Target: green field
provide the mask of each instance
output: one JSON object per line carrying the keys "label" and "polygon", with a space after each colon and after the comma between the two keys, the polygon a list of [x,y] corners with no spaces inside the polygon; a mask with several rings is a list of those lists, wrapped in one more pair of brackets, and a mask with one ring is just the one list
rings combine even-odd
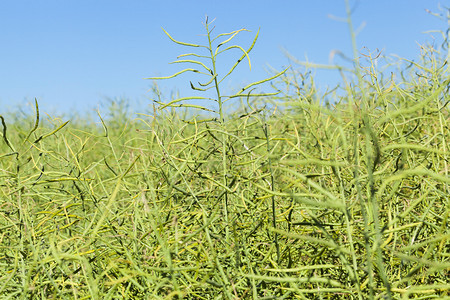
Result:
{"label": "green field", "polygon": [[[195,95],[201,95],[201,89],[211,89],[215,96],[206,107],[188,98],[163,100],[155,84],[155,102],[151,110],[132,115],[121,103],[112,103],[107,114],[87,117],[59,118],[39,114],[38,101],[34,113],[27,115],[13,114],[1,117],[0,168],[0,299],[412,299],[445,299],[450,297],[450,234],[449,230],[450,160],[450,80],[447,49],[422,45],[422,56],[417,60],[400,59],[389,66],[396,72],[388,73],[377,69],[378,53],[356,52],[354,68],[335,67],[342,75],[342,83],[334,90],[320,91],[308,71],[297,71],[294,67],[269,76],[269,80],[246,86],[229,96],[224,96],[214,65],[222,50],[238,53],[229,75],[240,62],[246,65],[257,37],[246,46],[225,48],[232,45],[235,32],[213,39],[206,21],[207,38],[200,50],[209,60],[191,54],[180,58],[188,67],[180,70],[200,77],[201,85],[193,85]],[[252,89],[271,81],[274,91],[267,94]],[[196,50],[199,46],[172,40],[178,44]]]}

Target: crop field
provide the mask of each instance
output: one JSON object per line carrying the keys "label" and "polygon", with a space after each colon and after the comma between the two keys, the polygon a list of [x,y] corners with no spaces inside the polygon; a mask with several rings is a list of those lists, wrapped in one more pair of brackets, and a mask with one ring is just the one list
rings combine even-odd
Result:
{"label": "crop field", "polygon": [[[238,64],[248,64],[257,35],[245,46],[233,46],[233,37],[242,31],[213,36],[207,19],[205,45],[196,45],[168,38],[189,51],[178,59],[188,67],[173,75],[149,79],[157,81],[188,73],[201,78],[199,85],[191,83],[194,95],[202,95],[204,89],[215,93],[215,97],[183,95],[183,98],[164,100],[155,84],[155,103],[146,111],[133,115],[120,103],[112,103],[106,115],[67,119],[42,115],[36,100],[34,113],[0,116],[0,299],[446,299],[450,298],[450,234],[449,230],[450,160],[450,81],[447,48],[422,45],[422,57],[416,60],[401,59],[391,66],[396,71],[388,74],[377,69],[378,53],[356,51],[354,69],[339,68],[343,82],[334,90],[319,92],[310,73],[289,68],[226,96],[221,89],[222,78],[216,74],[215,63],[223,50],[239,53],[227,76],[233,73]],[[271,83],[274,92],[259,92],[258,85]],[[201,106],[195,100],[210,101],[211,105]],[[189,53],[198,49],[206,58]]]}

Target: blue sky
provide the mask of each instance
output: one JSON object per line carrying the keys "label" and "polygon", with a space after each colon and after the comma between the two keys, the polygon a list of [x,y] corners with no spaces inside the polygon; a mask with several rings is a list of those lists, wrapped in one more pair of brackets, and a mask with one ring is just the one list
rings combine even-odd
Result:
{"label": "blue sky", "polygon": [[[300,60],[307,58],[312,62],[328,63],[330,51],[337,49],[351,56],[351,45],[347,25],[328,16],[345,17],[345,4],[343,0],[324,0],[312,1],[290,0],[274,1],[262,0],[228,1],[205,0],[193,1],[169,0],[165,1],[67,0],[0,1],[0,113],[31,101],[36,97],[43,111],[54,114],[75,111],[93,111],[108,98],[128,98],[136,112],[141,106],[150,104],[154,94],[148,91],[153,83],[145,77],[170,75],[181,69],[181,65],[168,65],[179,55],[193,50],[173,44],[161,30],[162,26],[176,39],[188,42],[205,43],[203,23],[206,15],[215,20],[215,33],[221,33],[243,28],[252,31],[243,33],[235,42],[247,48],[256,32],[261,27],[260,36],[254,49],[251,53],[252,69],[250,73],[247,63],[241,65],[223,88],[231,90],[244,84],[267,77],[268,65],[280,69],[290,63],[281,49],[285,49]],[[385,55],[395,54],[412,59],[419,57],[419,44],[433,40],[425,31],[435,29],[445,30],[446,23],[427,13],[425,8],[438,13],[438,4],[450,6],[448,2],[435,0],[362,0],[350,4],[356,5],[353,15],[354,26],[358,27],[363,22],[367,23],[357,39],[360,51],[365,47],[372,50],[382,49]],[[171,90],[178,89],[183,96],[190,96],[189,79],[195,79],[190,74],[174,80],[158,82],[162,91],[168,98]],[[334,76],[325,72],[317,77],[324,83],[333,82]]]}

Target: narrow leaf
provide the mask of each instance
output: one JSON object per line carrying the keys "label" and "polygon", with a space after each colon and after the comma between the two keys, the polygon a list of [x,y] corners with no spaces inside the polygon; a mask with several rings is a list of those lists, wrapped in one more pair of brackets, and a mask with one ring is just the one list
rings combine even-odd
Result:
{"label": "narrow leaf", "polygon": [[217,113],[216,111],[209,109],[205,107],[199,105],[187,104],[173,104],[169,105],[166,105],[170,107],[185,108],[193,108],[198,109],[215,113]]}
{"label": "narrow leaf", "polygon": [[164,30],[164,28],[162,28],[162,29],[171,40],[176,43],[181,45],[193,47],[206,47],[204,46],[195,44],[187,43],[175,40],[175,39],[171,37],[169,33]]}
{"label": "narrow leaf", "polygon": [[204,97],[199,97],[193,96],[191,97],[186,97],[178,98],[169,102],[170,103],[165,104],[161,109],[163,109],[169,106],[174,106],[172,105],[181,101],[190,100],[215,100],[215,99]]}
{"label": "narrow leaf", "polygon": [[37,99],[35,98],[36,115],[36,118],[34,127],[29,133],[25,139],[24,142],[26,142],[29,138],[33,132],[37,130],[39,123],[39,109]]}
{"label": "narrow leaf", "polygon": [[217,38],[221,37],[222,36],[230,35],[232,36],[228,38],[228,39],[224,41],[217,45],[219,46],[216,47],[219,47],[227,43],[233,39],[239,32],[244,31],[250,31],[246,29],[239,29],[241,30],[234,31],[230,33],[225,34],[221,34],[216,37]]}
{"label": "narrow leaf", "polygon": [[261,84],[265,82],[271,81],[272,80],[280,76],[286,72],[289,68],[289,67],[279,73],[273,76],[260,81],[255,82],[248,85],[241,89],[236,95],[238,95],[242,93],[244,91],[253,86]]}
{"label": "narrow leaf", "polygon": [[[164,77],[155,77],[145,78],[143,79],[153,80],[170,79],[175,77],[183,73],[187,72],[191,72],[204,74],[206,74],[201,72],[196,69],[192,69],[188,68],[178,72],[170,76]],[[207,73],[206,75],[208,75]]]}
{"label": "narrow leaf", "polygon": [[178,56],[177,55],[177,59],[178,59],[183,57],[192,56],[200,58],[204,58],[209,59],[211,58],[208,56],[199,55],[195,53],[185,53],[187,54],[182,54]]}
{"label": "narrow leaf", "polygon": [[3,116],[0,116],[1,121],[3,126],[3,138],[8,147],[14,152],[16,152],[16,151],[13,146],[12,146],[7,138],[6,131],[7,131],[7,127],[4,119]]}
{"label": "narrow leaf", "polygon": [[169,64],[182,63],[192,63],[200,65],[209,72],[212,73],[211,69],[206,66],[206,65],[201,62],[193,60],[176,60],[178,61],[174,61]]}

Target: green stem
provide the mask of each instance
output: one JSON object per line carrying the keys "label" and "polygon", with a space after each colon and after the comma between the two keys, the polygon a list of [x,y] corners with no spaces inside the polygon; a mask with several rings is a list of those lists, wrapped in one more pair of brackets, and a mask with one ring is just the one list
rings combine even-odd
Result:
{"label": "green stem", "polygon": [[[219,109],[219,121],[222,131],[222,160],[223,178],[223,182],[224,186],[228,186],[227,179],[227,168],[228,170],[227,161],[227,136],[225,132],[225,123],[223,109],[223,103],[220,91],[219,86],[218,78],[216,68],[216,56],[213,51],[212,46],[211,37],[209,29],[208,22],[206,22],[206,27],[208,39],[209,46],[208,48],[210,52],[211,58],[214,81],[215,88],[217,96],[218,103]],[[226,240],[227,244],[229,242],[228,213],[228,193],[225,189],[223,197],[223,210],[226,227],[225,228]]]}
{"label": "green stem", "polygon": [[[270,147],[270,141],[267,123],[265,123],[263,128],[266,139],[269,169],[271,181],[271,190],[274,191],[274,179],[272,169],[272,163],[270,157],[271,150]],[[272,222],[272,226],[276,229],[277,228],[276,221],[276,214],[275,197],[276,196],[272,195]],[[275,230],[274,240],[275,244],[277,253],[277,263],[281,262],[280,261],[280,250],[278,240],[278,235]]]}

